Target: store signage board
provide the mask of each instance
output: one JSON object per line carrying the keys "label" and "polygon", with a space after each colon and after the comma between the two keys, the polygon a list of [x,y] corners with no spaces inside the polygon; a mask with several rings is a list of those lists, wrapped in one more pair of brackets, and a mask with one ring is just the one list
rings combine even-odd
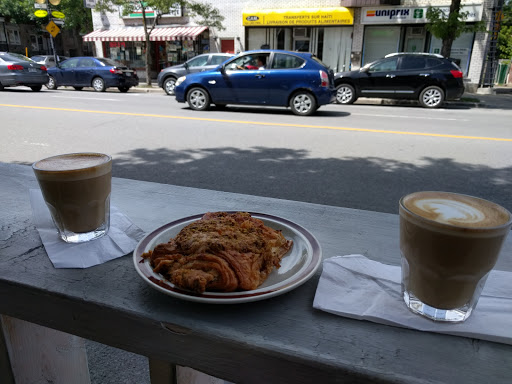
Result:
{"label": "store signage board", "polygon": [[315,8],[293,9],[250,10],[248,11],[243,11],[243,26],[306,26],[310,25],[314,26],[327,25],[353,25],[353,10],[343,7],[332,7],[330,8]]}
{"label": "store signage board", "polygon": [[34,12],[34,15],[39,18],[43,18],[47,16],[48,14],[48,12],[44,10],[38,10]]}
{"label": "store signage board", "polygon": [[91,9],[95,8],[96,4],[96,0],[84,0],[84,6],[85,8],[89,8]]}
{"label": "store signage board", "polygon": [[[168,10],[165,14],[162,14],[162,17],[182,17],[182,9],[180,4],[176,4]],[[132,19],[135,18],[142,18],[142,10],[136,8],[133,13],[128,14],[124,16],[124,11],[122,5],[119,8],[120,15],[124,18]],[[157,12],[153,8],[149,7],[145,7],[145,16],[149,18],[156,17]]]}
{"label": "store signage board", "polygon": [[[361,8],[361,24],[423,24],[428,23],[426,16],[428,7],[415,7],[391,6],[389,7],[365,7]],[[465,21],[470,22],[480,21],[482,19],[483,5],[472,4],[474,5],[465,5],[461,6],[461,12],[468,12],[468,15]],[[449,6],[444,7],[435,7],[444,11],[447,16],[449,13]]]}
{"label": "store signage board", "polygon": [[60,19],[64,19],[65,18],[65,14],[61,12],[57,11],[52,11],[51,13],[53,17]]}
{"label": "store signage board", "polygon": [[4,17],[0,17],[0,22],[5,22],[5,18]]}
{"label": "store signage board", "polygon": [[46,30],[55,38],[60,31],[59,27],[52,21],[50,21],[46,27]]}
{"label": "store signage board", "polygon": [[45,10],[47,9],[47,5],[45,4],[41,4],[35,3],[34,6],[34,8],[39,9],[45,9]]}

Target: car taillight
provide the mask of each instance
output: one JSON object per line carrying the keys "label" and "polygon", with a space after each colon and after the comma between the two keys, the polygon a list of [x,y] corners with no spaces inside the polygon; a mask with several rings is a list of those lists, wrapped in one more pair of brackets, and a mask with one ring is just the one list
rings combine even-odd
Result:
{"label": "car taillight", "polygon": [[122,74],[122,70],[114,67],[110,69],[110,72],[113,74]]}
{"label": "car taillight", "polygon": [[322,87],[328,87],[329,85],[329,81],[328,74],[324,71],[318,71],[320,72],[321,84]]}
{"label": "car taillight", "polygon": [[42,65],[40,69],[42,70],[40,71],[47,71],[47,67],[43,65]]}
{"label": "car taillight", "polygon": [[463,73],[461,71],[457,70],[450,70],[450,71],[454,78],[461,78],[463,77]]}
{"label": "car taillight", "polygon": [[19,65],[9,65],[7,66],[8,70],[22,70],[24,69],[23,66]]}

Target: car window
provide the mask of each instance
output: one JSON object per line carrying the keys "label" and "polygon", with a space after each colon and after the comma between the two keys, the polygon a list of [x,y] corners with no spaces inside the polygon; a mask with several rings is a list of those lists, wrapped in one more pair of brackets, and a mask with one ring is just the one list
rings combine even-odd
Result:
{"label": "car window", "polygon": [[70,59],[68,60],[67,60],[61,64],[61,68],[65,69],[72,68],[76,68],[78,64],[79,59]]}
{"label": "car window", "polygon": [[443,61],[436,58],[427,58],[426,63],[426,68],[431,68],[436,67],[442,65],[443,65]]}
{"label": "car window", "polygon": [[38,62],[40,61],[44,61],[45,59],[45,57],[43,56],[33,56],[31,59],[34,61]]}
{"label": "car window", "polygon": [[274,56],[271,68],[274,69],[290,69],[299,68],[303,66],[305,62],[305,60],[299,57],[287,54],[277,53]]}
{"label": "car window", "polygon": [[187,65],[190,67],[194,67],[205,66],[207,63],[208,59],[208,55],[203,55],[205,56],[199,56],[187,61]]}
{"label": "car window", "polygon": [[403,56],[401,59],[400,69],[403,70],[420,70],[425,68],[426,66],[426,61],[424,57],[418,56]]}
{"label": "car window", "polygon": [[249,54],[242,56],[238,57],[229,63],[227,64],[226,68],[230,70],[245,70],[247,69],[252,70],[265,69],[268,61],[269,53],[255,53],[253,54]]}
{"label": "car window", "polygon": [[122,64],[114,60],[105,58],[97,58],[97,59],[101,66],[123,66]]}
{"label": "car window", "polygon": [[219,65],[221,64],[229,58],[231,56],[219,56],[213,55],[211,59],[210,65]]}
{"label": "car window", "polygon": [[11,52],[11,53],[6,54],[2,54],[2,58],[6,61],[19,61],[21,60],[31,62],[36,62],[23,55]]}
{"label": "car window", "polygon": [[376,62],[369,67],[368,72],[379,72],[394,71],[397,69],[397,65],[398,59],[395,57],[396,58],[392,58],[386,59]]}
{"label": "car window", "polygon": [[54,61],[56,60],[52,57],[48,58],[48,61],[52,63],[56,62]]}
{"label": "car window", "polygon": [[80,60],[79,67],[96,67],[96,63],[94,59],[92,58],[84,58]]}
{"label": "car window", "polygon": [[312,59],[319,64],[327,68],[329,68],[329,66],[321,61],[319,58],[313,55],[311,58]]}

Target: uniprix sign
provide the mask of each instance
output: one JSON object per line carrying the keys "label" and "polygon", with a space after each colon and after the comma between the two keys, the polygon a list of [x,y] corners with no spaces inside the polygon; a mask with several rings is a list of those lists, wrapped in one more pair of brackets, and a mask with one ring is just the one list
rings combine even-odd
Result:
{"label": "uniprix sign", "polygon": [[[426,16],[428,7],[398,7],[371,7],[362,8],[361,17],[361,24],[423,24],[428,23]],[[461,12],[468,12],[468,15],[465,21],[470,22],[480,21],[482,18],[483,5],[467,5],[461,6]],[[449,7],[435,7],[440,8],[447,16],[449,13]]]}

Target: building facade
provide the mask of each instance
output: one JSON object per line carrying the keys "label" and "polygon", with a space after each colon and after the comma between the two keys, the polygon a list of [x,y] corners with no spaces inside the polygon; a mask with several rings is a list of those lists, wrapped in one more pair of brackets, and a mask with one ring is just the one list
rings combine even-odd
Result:
{"label": "building facade", "polygon": [[[428,5],[449,10],[450,0],[261,0],[255,3],[244,0],[206,0],[219,9],[224,18],[224,30],[194,29],[192,33],[181,36],[173,35],[177,28],[191,29],[199,27],[187,16],[186,10],[163,16],[152,34],[154,57],[152,68],[155,74],[163,67],[182,62],[195,55],[208,51],[237,53],[243,51],[262,48],[282,49],[312,52],[335,71],[354,70],[391,52],[419,52],[440,53],[441,41],[432,36],[426,29],[426,14]],[[96,35],[90,34],[84,39],[96,39],[96,53],[119,60],[124,60],[138,68],[145,67],[143,51],[144,47],[141,18],[124,16],[119,12],[100,14],[93,11],[93,21]],[[451,56],[459,62],[469,88],[476,88],[481,81],[489,39],[489,33],[464,33],[454,41]],[[468,12],[467,24],[484,20],[490,27],[492,6],[496,0],[462,0],[463,11]],[[140,37],[121,36],[123,31],[132,33]]]}

